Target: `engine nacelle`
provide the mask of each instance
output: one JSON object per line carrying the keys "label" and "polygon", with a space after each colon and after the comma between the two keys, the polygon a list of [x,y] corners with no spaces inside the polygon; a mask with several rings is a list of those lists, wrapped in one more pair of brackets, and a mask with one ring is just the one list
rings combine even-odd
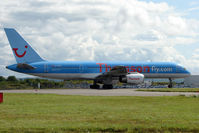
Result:
{"label": "engine nacelle", "polygon": [[140,84],[144,82],[144,75],[139,73],[135,73],[131,74],[127,74],[126,76],[122,77],[120,77],[120,82],[125,83],[136,84]]}

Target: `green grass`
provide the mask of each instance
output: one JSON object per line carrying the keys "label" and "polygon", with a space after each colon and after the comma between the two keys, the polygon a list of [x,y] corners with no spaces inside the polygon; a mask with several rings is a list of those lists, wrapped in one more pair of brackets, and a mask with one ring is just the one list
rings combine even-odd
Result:
{"label": "green grass", "polygon": [[143,91],[158,92],[199,92],[199,88],[157,88],[159,89],[155,88],[153,89],[139,89],[136,91]]}
{"label": "green grass", "polygon": [[71,96],[48,94],[4,94],[4,103],[0,104],[0,132],[47,132],[98,132],[199,132],[199,97],[186,97],[182,96],[170,97],[114,97],[92,96]]}

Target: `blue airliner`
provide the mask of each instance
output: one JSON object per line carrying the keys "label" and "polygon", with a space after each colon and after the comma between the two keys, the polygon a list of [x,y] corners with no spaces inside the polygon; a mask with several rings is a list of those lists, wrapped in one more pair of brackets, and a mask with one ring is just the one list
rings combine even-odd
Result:
{"label": "blue airliner", "polygon": [[99,84],[103,84],[103,88],[108,89],[113,88],[113,82],[118,81],[123,83],[138,84],[143,83],[144,78],[167,78],[171,81],[168,86],[170,89],[172,86],[172,79],[179,78],[184,78],[190,76],[190,72],[182,66],[175,63],[165,62],[125,62],[119,61],[115,62],[111,61],[89,61],[85,62],[81,61],[47,61],[41,58],[25,40],[17,33],[15,29],[9,28],[4,28],[6,34],[11,47],[17,62],[18,63],[5,67],[14,71],[31,75],[55,79],[72,80],[76,80],[83,79],[94,80],[93,85],[89,86],[96,89],[101,88]]}

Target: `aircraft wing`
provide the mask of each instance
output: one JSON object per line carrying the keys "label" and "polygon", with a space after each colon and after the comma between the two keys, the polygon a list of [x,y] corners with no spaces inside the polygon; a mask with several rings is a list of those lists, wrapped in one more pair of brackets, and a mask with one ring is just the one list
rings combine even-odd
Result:
{"label": "aircraft wing", "polygon": [[144,75],[136,72],[131,72],[129,73],[126,68],[125,66],[117,66],[113,67],[110,71],[106,72],[105,72],[95,78],[94,83],[91,87],[92,88],[99,88],[99,85],[95,84],[98,83],[104,84],[103,87],[104,88],[108,89],[113,88],[114,81],[118,81],[124,83],[136,84],[143,83],[144,79]]}
{"label": "aircraft wing", "polygon": [[96,79],[103,79],[109,77],[116,77],[120,76],[127,75],[128,72],[127,71],[125,66],[117,66],[113,67],[110,71],[106,72],[105,72],[102,74],[96,77]]}

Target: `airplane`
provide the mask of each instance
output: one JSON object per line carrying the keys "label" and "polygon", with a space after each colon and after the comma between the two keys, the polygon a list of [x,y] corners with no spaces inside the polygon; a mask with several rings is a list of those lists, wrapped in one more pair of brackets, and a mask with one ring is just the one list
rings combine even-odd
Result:
{"label": "airplane", "polygon": [[55,79],[72,80],[79,80],[83,79],[88,80],[92,80],[94,81],[90,88],[95,89],[99,89],[101,84],[103,85],[102,88],[107,89],[113,89],[113,82],[115,81],[123,83],[135,84],[139,84],[143,83],[145,78],[165,78],[169,79],[168,87],[171,88],[173,87],[172,80],[176,78],[184,78],[190,76],[190,72],[184,67],[175,63],[167,62],[134,62],[130,61],[126,62],[122,61],[48,61],[41,58],[37,53],[20,35],[15,29],[11,28],[3,28],[6,34],[14,55],[17,63],[12,65],[6,66],[7,69],[21,73],[42,77]]}

